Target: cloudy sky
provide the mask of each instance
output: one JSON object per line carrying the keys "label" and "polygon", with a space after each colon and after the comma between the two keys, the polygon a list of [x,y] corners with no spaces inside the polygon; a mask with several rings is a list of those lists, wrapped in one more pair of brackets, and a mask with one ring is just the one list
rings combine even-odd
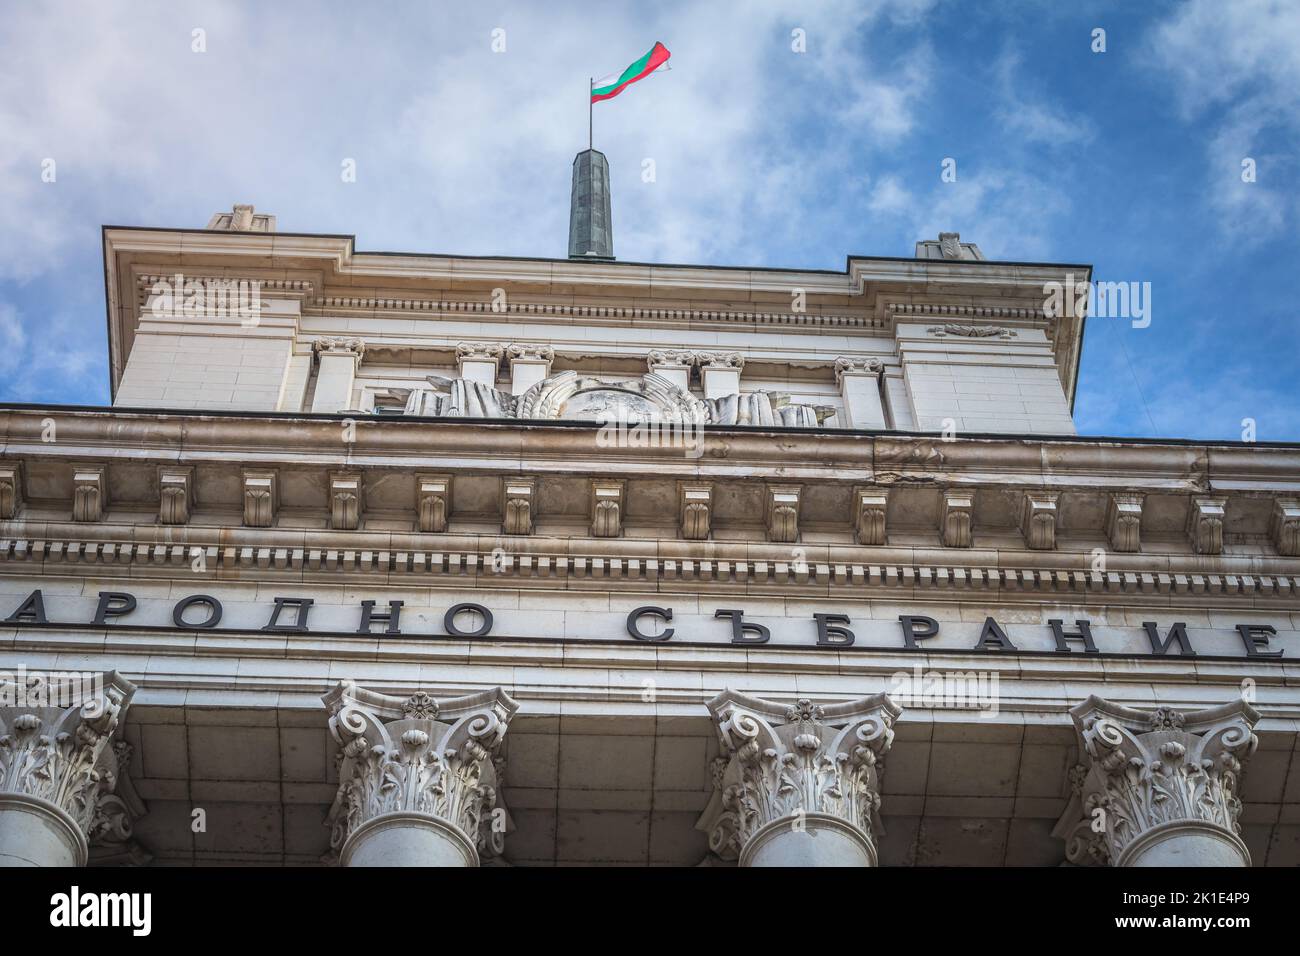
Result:
{"label": "cloudy sky", "polygon": [[[847,254],[910,256],[916,239],[955,229],[994,259],[1093,263],[1097,280],[1150,283],[1150,325],[1100,318],[1089,322],[1075,416],[1082,434],[1241,439],[1244,419],[1253,419],[1259,440],[1300,440],[1300,246],[1300,0],[1081,3],[942,0],[673,3],[201,3],[98,0],[8,6],[0,50],[0,401],[108,402],[100,224],[199,227],[237,201],[277,215],[280,230],[356,234],[359,250],[564,256],[571,156],[585,146],[587,77],[617,72],[661,39],[673,53],[672,68],[595,107],[595,140],[612,162],[616,254],[626,260],[843,269]],[[942,182],[942,162],[956,160],[956,182]],[[1105,29],[1105,52],[1093,52],[1095,29]],[[1244,159],[1254,160],[1255,182],[1243,182]],[[345,160],[355,161],[355,183],[340,176]],[[644,160],[654,160],[654,182],[642,181]]]}

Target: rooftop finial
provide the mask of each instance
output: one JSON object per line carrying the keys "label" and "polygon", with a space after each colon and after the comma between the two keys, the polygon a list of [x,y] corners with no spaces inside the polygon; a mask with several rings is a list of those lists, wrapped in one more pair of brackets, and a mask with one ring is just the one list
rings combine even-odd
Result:
{"label": "rooftop finial", "polygon": [[570,258],[614,259],[613,249],[609,171],[608,162],[604,154],[592,148],[577,154],[573,164],[571,207],[568,254]]}
{"label": "rooftop finial", "polygon": [[268,214],[255,214],[254,206],[250,204],[235,204],[230,212],[219,212],[213,215],[206,228],[210,230],[269,233],[276,231],[276,217]]}

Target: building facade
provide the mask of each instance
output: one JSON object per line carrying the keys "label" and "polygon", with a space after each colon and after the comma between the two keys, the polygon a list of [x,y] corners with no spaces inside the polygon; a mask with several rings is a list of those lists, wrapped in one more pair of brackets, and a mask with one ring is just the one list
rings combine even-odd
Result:
{"label": "building facade", "polygon": [[[843,272],[626,264],[574,225],[568,259],[475,258],[357,252],[351,237],[277,232],[275,219],[238,205],[200,229],[104,228],[113,408],[6,406],[0,416],[0,861],[16,865],[275,863],[290,865],[1293,865],[1300,861],[1300,452],[1281,445],[1078,438],[1072,414],[1088,266],[990,261],[953,233],[918,243],[912,258],[849,258]],[[585,177],[598,177],[604,157],[579,157]]]}

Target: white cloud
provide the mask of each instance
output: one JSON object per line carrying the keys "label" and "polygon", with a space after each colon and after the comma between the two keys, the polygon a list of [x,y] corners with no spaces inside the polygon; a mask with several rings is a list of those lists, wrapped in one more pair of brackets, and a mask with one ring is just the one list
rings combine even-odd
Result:
{"label": "white cloud", "polygon": [[[1259,143],[1272,133],[1300,145],[1300,5],[1263,0],[1237,0],[1229,5],[1209,0],[1194,0],[1179,7],[1153,31],[1148,43],[1150,55],[1165,74],[1184,118],[1209,130],[1204,145],[1206,161],[1205,200],[1225,234],[1235,242],[1260,243],[1292,230],[1300,207],[1288,180],[1280,186],[1278,172],[1295,158],[1260,155]],[[1256,160],[1256,182],[1243,182],[1241,163],[1246,157]]]}
{"label": "white cloud", "polygon": [[16,308],[8,303],[0,303],[0,370],[8,373],[19,366],[26,343],[26,336],[21,324]]}
{"label": "white cloud", "polygon": [[997,100],[996,118],[1006,131],[1019,137],[1026,142],[1043,144],[1053,147],[1074,147],[1086,144],[1095,138],[1095,129],[1091,121],[1081,115],[1071,115],[1061,108],[1028,92],[1029,85],[1024,78],[1017,75],[1021,61],[1019,53],[1007,48],[994,65]]}

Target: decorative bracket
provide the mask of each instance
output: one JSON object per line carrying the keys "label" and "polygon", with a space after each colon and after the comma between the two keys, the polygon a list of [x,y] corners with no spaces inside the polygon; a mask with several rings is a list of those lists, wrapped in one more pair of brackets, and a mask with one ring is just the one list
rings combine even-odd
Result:
{"label": "decorative bracket", "polygon": [[713,487],[711,483],[701,483],[681,482],[679,486],[679,517],[682,536],[688,540],[707,540],[711,533],[711,515],[713,499]]}
{"label": "decorative bracket", "polygon": [[799,518],[802,488],[798,485],[768,485],[766,489],[766,502],[765,509],[768,538],[770,542],[791,543],[797,542],[799,538]]}
{"label": "decorative bracket", "polygon": [[534,515],[533,511],[536,488],[536,480],[532,478],[504,478],[502,482],[502,499],[503,533],[510,535],[531,535],[534,527]]}
{"label": "decorative bracket", "polygon": [[974,493],[967,491],[948,491],[943,494],[941,529],[943,546],[958,548],[970,548],[972,544]]}
{"label": "decorative bracket", "polygon": [[1021,510],[1020,525],[1027,547],[1034,550],[1054,550],[1056,546],[1056,535],[1058,516],[1058,497],[1057,493],[1037,492],[1027,492],[1024,496]]}
{"label": "decorative bracket", "polygon": [[244,470],[242,479],[243,501],[243,524],[248,527],[271,527],[274,522],[279,503],[279,492],[278,473],[274,470]]}
{"label": "decorative bracket", "polygon": [[853,515],[856,538],[859,544],[880,546],[886,544],[886,521],[888,497],[888,489],[865,486],[856,486],[853,491]]}
{"label": "decorative bracket", "polygon": [[163,525],[183,525],[189,522],[194,501],[193,475],[194,471],[193,467],[161,466],[158,475],[160,494],[159,519]]}
{"label": "decorative bracket", "polygon": [[1138,494],[1116,494],[1110,496],[1107,507],[1106,530],[1112,549],[1118,552],[1136,552],[1140,550],[1140,540],[1141,522],[1145,496]]}
{"label": "decorative bracket", "polygon": [[329,477],[330,512],[331,528],[339,530],[356,530],[359,526],[360,520],[364,507],[364,488],[362,474],[354,472],[332,472]]}
{"label": "decorative bracket", "polygon": [[419,531],[427,533],[442,533],[446,531],[452,508],[452,479],[451,475],[416,475],[416,494]]}
{"label": "decorative bracket", "polygon": [[622,518],[625,506],[626,481],[621,479],[592,479],[590,489],[590,512],[591,532],[594,537],[611,538],[622,536]]}
{"label": "decorative bracket", "polygon": [[79,522],[97,522],[101,520],[108,504],[108,492],[106,471],[104,466],[94,465],[76,465],[73,469],[73,520]]}

